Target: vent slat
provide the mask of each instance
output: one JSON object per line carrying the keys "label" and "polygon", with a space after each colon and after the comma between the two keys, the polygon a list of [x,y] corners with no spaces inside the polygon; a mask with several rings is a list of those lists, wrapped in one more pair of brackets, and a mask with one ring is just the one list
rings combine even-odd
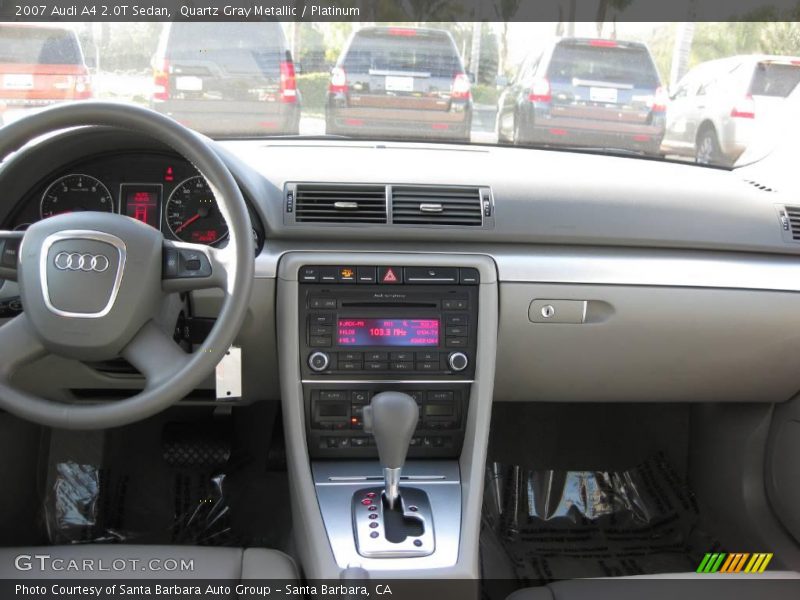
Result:
{"label": "vent slat", "polygon": [[789,225],[792,237],[796,241],[800,241],[800,206],[794,205],[785,205],[783,208],[786,216],[789,221]]}
{"label": "vent slat", "polygon": [[[481,226],[483,222],[483,214],[479,187],[417,186],[393,186],[391,190],[392,194],[392,218],[394,224],[420,225]],[[439,204],[442,208],[441,212],[424,212],[420,210],[420,204]]]}
{"label": "vent slat", "polygon": [[[357,186],[353,185],[321,184],[297,184],[295,191],[295,218],[296,222],[351,223],[387,223],[386,204],[386,186],[370,185]],[[357,208],[336,208],[336,202],[350,202],[357,203]]]}

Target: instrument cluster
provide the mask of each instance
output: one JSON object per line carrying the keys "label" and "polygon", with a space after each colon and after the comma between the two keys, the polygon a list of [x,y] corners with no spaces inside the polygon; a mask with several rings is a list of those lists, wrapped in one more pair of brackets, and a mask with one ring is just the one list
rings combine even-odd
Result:
{"label": "instrument cluster", "polygon": [[[79,162],[49,175],[30,192],[14,219],[14,229],[21,230],[38,220],[65,213],[88,210],[119,213],[141,221],[161,231],[166,238],[209,245],[224,245],[228,235],[228,228],[213,192],[206,181],[188,161],[171,155],[154,153],[125,153],[92,158]],[[254,229],[257,246],[260,241],[260,234]]]}

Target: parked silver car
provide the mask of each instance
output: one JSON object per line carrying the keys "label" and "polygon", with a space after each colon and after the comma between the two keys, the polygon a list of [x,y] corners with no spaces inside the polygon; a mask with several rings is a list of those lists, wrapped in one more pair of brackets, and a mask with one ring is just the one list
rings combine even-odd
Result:
{"label": "parked silver car", "polygon": [[672,91],[667,114],[666,132],[662,144],[663,153],[693,156],[698,163],[725,165],[732,165],[746,148],[760,124],[763,115],[773,113],[800,81],[800,57],[749,55],[731,57],[703,63],[691,70]]}

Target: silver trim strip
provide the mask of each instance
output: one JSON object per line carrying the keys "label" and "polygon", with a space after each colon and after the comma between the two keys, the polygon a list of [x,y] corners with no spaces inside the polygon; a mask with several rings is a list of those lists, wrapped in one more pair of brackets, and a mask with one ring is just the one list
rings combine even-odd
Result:
{"label": "silver trim strip", "polygon": [[[40,254],[39,272],[44,302],[47,308],[53,313],[59,316],[77,318],[100,318],[109,314],[115,303],[122,281],[126,259],[126,245],[120,238],[108,233],[91,230],[65,230],[50,235],[44,240]],[[65,311],[57,308],[52,304],[49,293],[47,273],[47,262],[50,248],[55,242],[72,239],[97,241],[108,244],[116,248],[119,258],[114,282],[108,302],[101,311],[92,313],[84,313]]]}
{"label": "silver trim strip", "polygon": [[[398,255],[419,256],[428,262],[444,263],[457,257],[483,255],[496,261],[499,282],[617,285],[743,289],[800,292],[800,256],[714,251],[542,246],[514,247],[491,246],[483,248],[483,252],[469,252],[469,244],[453,244],[450,249],[437,245],[423,245],[412,251],[396,245],[394,252],[376,242],[368,249],[350,247],[347,251],[350,256],[372,255],[388,262],[397,262]],[[256,278],[277,278],[280,259],[291,251],[280,244],[268,242],[256,260]],[[314,254],[314,259],[321,264],[339,264],[343,247],[332,242],[320,248],[293,250],[292,254]],[[320,261],[320,255],[330,253],[330,259]]]}

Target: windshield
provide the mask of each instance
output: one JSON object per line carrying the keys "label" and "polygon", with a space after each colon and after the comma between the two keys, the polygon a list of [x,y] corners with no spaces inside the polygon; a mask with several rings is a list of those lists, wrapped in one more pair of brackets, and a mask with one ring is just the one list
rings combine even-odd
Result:
{"label": "windshield", "polygon": [[793,22],[697,23],[577,22],[416,22],[412,23],[286,22],[252,20],[205,22],[0,23],[0,118],[3,124],[57,102],[108,99],[149,107],[214,138],[332,137],[363,140],[498,145],[586,151],[730,167],[788,112],[781,106],[800,81],[800,24]]}

